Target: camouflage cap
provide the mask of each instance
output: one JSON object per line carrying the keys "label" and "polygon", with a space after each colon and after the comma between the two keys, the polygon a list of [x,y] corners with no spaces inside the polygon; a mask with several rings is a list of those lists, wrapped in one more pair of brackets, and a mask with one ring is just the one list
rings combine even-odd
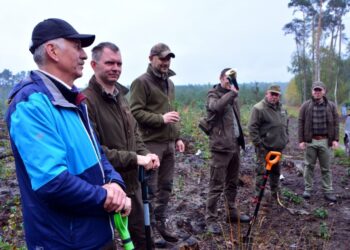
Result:
{"label": "camouflage cap", "polygon": [[159,56],[160,58],[164,58],[170,55],[170,57],[175,58],[175,55],[166,44],[162,43],[158,43],[152,47],[150,52],[150,56]]}
{"label": "camouflage cap", "polygon": [[314,90],[316,88],[321,88],[325,90],[326,90],[326,87],[324,83],[320,81],[315,81],[312,85],[312,90]]}
{"label": "camouflage cap", "polygon": [[279,85],[270,85],[267,90],[268,92],[272,92],[276,93],[281,94],[281,89]]}

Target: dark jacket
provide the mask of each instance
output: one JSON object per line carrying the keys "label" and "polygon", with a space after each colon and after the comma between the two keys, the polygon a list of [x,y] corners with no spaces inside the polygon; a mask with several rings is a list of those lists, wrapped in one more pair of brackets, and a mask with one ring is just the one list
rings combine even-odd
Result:
{"label": "dark jacket", "polygon": [[[314,103],[313,99],[310,99],[302,104],[299,114],[298,127],[298,135],[299,143],[304,142],[311,143],[313,134],[312,129],[312,115]],[[327,99],[326,97],[323,97],[326,104],[326,117],[327,121],[328,139],[328,143],[330,147],[333,141],[339,141],[339,118],[337,110],[335,104]]]}
{"label": "dark jacket", "polygon": [[253,106],[248,126],[249,131],[252,142],[256,147],[263,147],[268,150],[282,151],[285,147],[289,141],[288,134],[288,115],[286,110],[282,106],[282,104],[272,105],[265,98]]}
{"label": "dark jacket", "polygon": [[132,115],[127,101],[125,96],[128,92],[128,89],[116,82],[116,87],[119,92],[116,96],[106,93],[103,89],[100,84],[97,83],[95,76],[90,79],[89,85],[83,92],[87,97],[86,101],[89,111],[89,116],[92,122],[105,154],[114,167],[122,175],[127,187],[127,193],[131,194],[139,187],[138,176],[137,154],[144,155],[149,153],[144,144],[139,133],[137,123]]}
{"label": "dark jacket", "polygon": [[[233,92],[233,91],[222,88],[220,84],[216,84],[208,93],[207,100],[207,115],[209,119],[213,116],[212,123],[212,129],[209,135],[209,146],[212,151],[223,152],[238,152],[239,149],[238,144],[244,149],[244,139],[243,134],[240,123],[240,110],[239,112],[237,93]],[[234,116],[236,116],[238,125],[239,126],[240,136],[239,138],[235,138],[234,133]]]}
{"label": "dark jacket", "polygon": [[164,80],[160,75],[160,74],[153,69],[151,65],[149,65],[146,73],[145,73],[133,81],[130,90],[130,105],[131,111],[138,123],[144,142],[165,142],[178,140],[180,127],[180,123],[165,124],[162,115],[175,109],[174,100],[175,102],[175,91],[173,82],[168,78],[176,74],[170,70],[168,76]]}
{"label": "dark jacket", "polygon": [[[32,71],[27,79],[16,85],[10,94],[10,104],[6,115],[16,167],[17,176],[21,194],[25,234],[28,249],[98,249],[113,239],[113,230],[111,226],[113,222],[113,217],[104,210],[104,204],[107,192],[102,185],[114,180],[124,188],[124,184],[119,174],[115,172],[105,156],[94,135],[88,119],[86,105],[80,102],[82,96],[77,93],[77,88],[73,87],[72,91],[60,84],[65,91],[66,95],[61,92],[54,81],[39,71]],[[77,100],[71,102],[67,99]]]}

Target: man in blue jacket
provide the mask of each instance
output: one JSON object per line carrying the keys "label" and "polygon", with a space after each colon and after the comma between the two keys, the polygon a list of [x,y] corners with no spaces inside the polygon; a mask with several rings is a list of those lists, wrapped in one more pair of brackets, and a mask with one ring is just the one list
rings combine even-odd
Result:
{"label": "man in blue jacket", "polygon": [[93,44],[95,36],[79,34],[69,23],[61,19],[49,18],[37,24],[32,33],[32,42],[30,46],[30,51],[39,70],[31,71],[27,77],[14,87],[9,97],[9,106],[6,118],[16,165],[17,176],[20,188],[26,241],[28,249],[113,249],[113,213],[123,210],[125,215],[129,214],[131,208],[130,201],[124,191],[124,182],[118,173],[114,171],[104,154],[91,128],[86,107],[82,102],[84,97],[73,84],[74,80],[82,76],[83,65],[88,56],[82,48]]}

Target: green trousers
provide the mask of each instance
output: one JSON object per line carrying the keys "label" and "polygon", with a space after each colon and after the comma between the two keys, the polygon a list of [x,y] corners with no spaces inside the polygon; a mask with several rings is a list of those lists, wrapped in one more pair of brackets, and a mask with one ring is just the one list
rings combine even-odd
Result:
{"label": "green trousers", "polygon": [[324,193],[333,193],[332,180],[332,176],[330,168],[330,165],[332,157],[332,151],[328,144],[328,139],[316,140],[313,139],[312,142],[307,144],[305,152],[304,173],[304,179],[305,191],[312,191],[313,187],[314,171],[316,164],[318,158],[321,171],[322,179],[322,186]]}

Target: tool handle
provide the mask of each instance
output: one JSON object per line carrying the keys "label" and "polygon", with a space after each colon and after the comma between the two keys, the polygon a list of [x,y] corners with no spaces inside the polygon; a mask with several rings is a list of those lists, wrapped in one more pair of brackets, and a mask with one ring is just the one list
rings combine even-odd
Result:
{"label": "tool handle", "polygon": [[[279,162],[279,161],[281,157],[281,153],[276,151],[269,151],[265,158],[267,164],[266,165],[266,170],[269,171],[272,169],[272,166]],[[273,159],[270,158],[273,157]]]}
{"label": "tool handle", "polygon": [[124,250],[133,250],[134,248],[133,242],[131,240],[130,234],[128,228],[128,218],[126,215],[125,217],[121,216],[121,213],[116,213],[114,216],[114,220],[116,228],[122,241]]}

